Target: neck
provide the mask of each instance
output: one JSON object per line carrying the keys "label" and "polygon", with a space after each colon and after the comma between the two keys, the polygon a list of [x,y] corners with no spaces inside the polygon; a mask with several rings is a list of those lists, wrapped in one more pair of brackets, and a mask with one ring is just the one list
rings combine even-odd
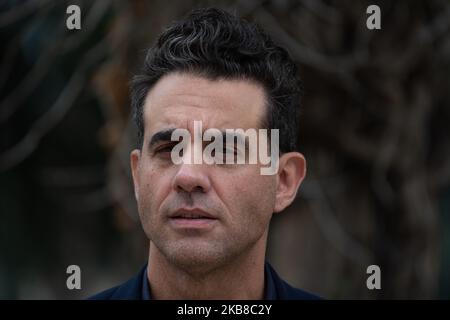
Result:
{"label": "neck", "polygon": [[175,265],[169,261],[164,256],[152,242],[150,242],[149,262],[147,272],[153,299],[194,299],[231,300],[242,299],[258,300],[264,298],[264,273],[265,251],[267,232],[253,247],[225,265],[216,266],[210,271],[199,274],[188,272],[181,267]]}

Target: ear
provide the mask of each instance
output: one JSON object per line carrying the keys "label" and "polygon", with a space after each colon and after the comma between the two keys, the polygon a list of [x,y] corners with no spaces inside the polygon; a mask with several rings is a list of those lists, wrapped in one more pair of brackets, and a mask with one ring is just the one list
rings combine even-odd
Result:
{"label": "ear", "polygon": [[139,198],[139,163],[141,155],[141,151],[138,149],[136,149],[131,152],[130,156],[130,160],[132,176],[134,185],[135,197],[137,201]]}
{"label": "ear", "polygon": [[276,198],[275,203],[274,212],[278,212],[282,211],[292,203],[296,196],[298,189],[306,174],[306,161],[303,155],[297,152],[290,152],[282,155],[279,159],[279,167],[277,181]]}

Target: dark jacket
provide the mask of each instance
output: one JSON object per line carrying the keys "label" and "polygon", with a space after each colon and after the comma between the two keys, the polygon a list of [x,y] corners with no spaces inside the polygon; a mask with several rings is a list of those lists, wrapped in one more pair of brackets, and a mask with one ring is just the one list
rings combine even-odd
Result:
{"label": "dark jacket", "polygon": [[[126,282],[118,286],[109,289],[88,298],[92,300],[143,300],[143,283],[147,282],[146,266],[144,266],[138,274]],[[270,283],[270,291],[269,296],[274,298],[267,298],[268,294],[266,291],[266,299],[291,300],[307,300],[320,299],[319,297],[305,291],[293,287],[280,278],[273,268],[271,267],[269,263],[265,263],[265,269],[266,289],[267,291],[267,284]]]}

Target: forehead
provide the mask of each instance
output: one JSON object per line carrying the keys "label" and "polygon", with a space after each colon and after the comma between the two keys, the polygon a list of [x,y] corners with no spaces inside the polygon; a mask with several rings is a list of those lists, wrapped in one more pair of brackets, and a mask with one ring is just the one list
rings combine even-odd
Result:
{"label": "forehead", "polygon": [[184,128],[192,131],[194,120],[202,122],[203,131],[209,128],[225,129],[230,128],[259,128],[266,113],[266,98],[264,90],[260,84],[247,80],[211,80],[198,76],[182,73],[174,73],[165,76],[159,80],[147,95],[144,106],[144,120],[146,135],[168,128]]}

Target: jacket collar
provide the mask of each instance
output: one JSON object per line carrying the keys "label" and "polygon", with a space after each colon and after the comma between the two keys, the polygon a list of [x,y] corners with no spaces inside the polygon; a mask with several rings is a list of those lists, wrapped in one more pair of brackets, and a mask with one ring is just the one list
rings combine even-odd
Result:
{"label": "jacket collar", "polygon": [[[110,289],[98,295],[93,299],[106,299],[121,300],[119,299],[135,300],[152,299],[147,277],[147,264],[141,268],[141,269],[137,275],[125,283],[117,287]],[[279,300],[302,299],[310,300],[313,299],[319,299],[321,298],[302,290],[293,287],[280,278],[279,276],[269,263],[265,262],[265,299],[270,300],[278,299]]]}

